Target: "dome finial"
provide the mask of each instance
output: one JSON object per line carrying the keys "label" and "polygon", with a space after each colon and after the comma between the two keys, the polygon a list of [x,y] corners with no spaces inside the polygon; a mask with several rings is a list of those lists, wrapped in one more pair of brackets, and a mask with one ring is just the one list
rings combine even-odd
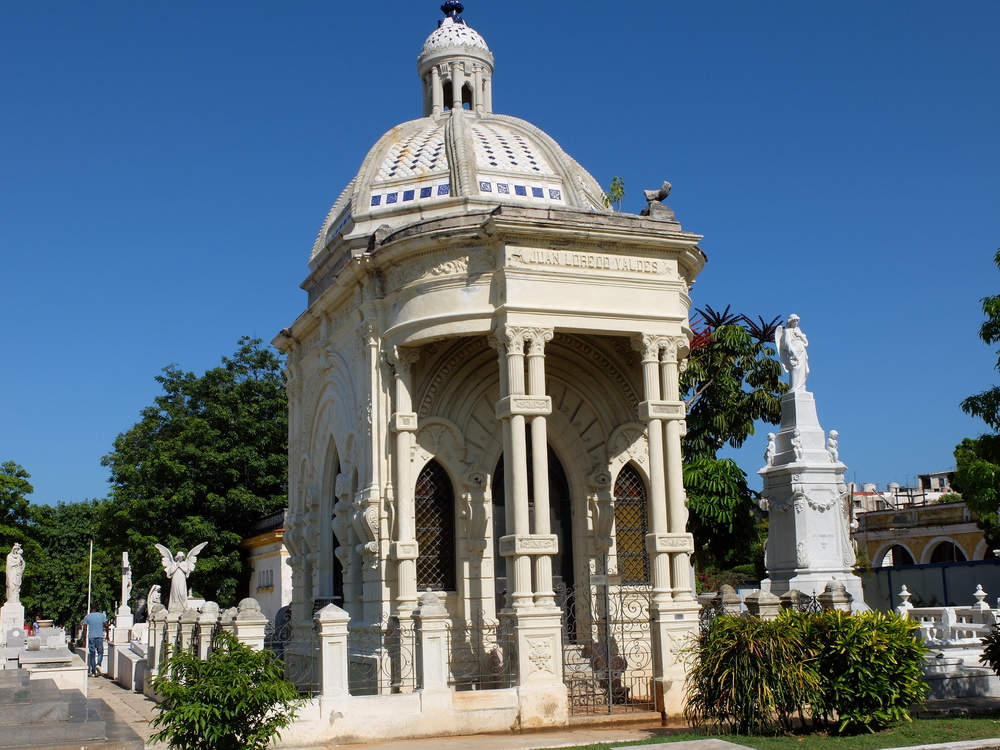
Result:
{"label": "dome finial", "polygon": [[[451,18],[454,23],[464,25],[465,23],[460,14],[465,11],[463,3],[456,0],[448,0],[440,7],[445,16]],[[439,21],[439,28],[444,21]]]}

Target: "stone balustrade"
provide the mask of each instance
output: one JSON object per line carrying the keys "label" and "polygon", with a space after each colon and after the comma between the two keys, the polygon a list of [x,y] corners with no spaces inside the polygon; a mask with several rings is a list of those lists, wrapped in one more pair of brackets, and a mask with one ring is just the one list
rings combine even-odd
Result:
{"label": "stone balustrade", "polygon": [[927,645],[939,648],[958,647],[978,647],[980,639],[988,634],[1000,621],[1000,610],[991,609],[985,600],[987,595],[979,584],[973,594],[976,603],[966,607],[949,606],[929,607],[914,607],[910,601],[912,594],[904,584],[899,595],[902,603],[894,609],[900,616],[920,622],[919,636]]}

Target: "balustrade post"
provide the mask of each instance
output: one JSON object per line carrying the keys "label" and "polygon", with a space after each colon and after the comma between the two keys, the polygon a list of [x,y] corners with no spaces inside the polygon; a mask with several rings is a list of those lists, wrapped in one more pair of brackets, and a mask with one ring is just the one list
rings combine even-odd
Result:
{"label": "balustrade post", "polygon": [[423,692],[445,692],[449,690],[448,680],[449,670],[448,637],[448,613],[436,593],[428,592],[420,597],[415,615],[418,645],[417,668]]}
{"label": "balustrade post", "polygon": [[264,644],[265,630],[268,620],[261,610],[259,603],[254,598],[245,598],[239,603],[234,623],[234,634],[240,642],[257,651],[263,650]]}
{"label": "balustrade post", "polygon": [[349,695],[348,668],[349,613],[333,604],[328,604],[317,612],[314,618],[317,628],[320,647],[321,694],[325,698],[345,697]]}

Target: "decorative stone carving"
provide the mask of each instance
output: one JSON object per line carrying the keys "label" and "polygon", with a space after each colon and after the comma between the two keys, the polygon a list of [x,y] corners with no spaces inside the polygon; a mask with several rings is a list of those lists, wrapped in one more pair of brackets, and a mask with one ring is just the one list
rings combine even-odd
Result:
{"label": "decorative stone carving", "polygon": [[767,439],[768,439],[767,445],[764,456],[766,466],[769,467],[773,465],[774,459],[776,454],[775,433],[768,433]]}
{"label": "decorative stone carving", "polygon": [[195,568],[198,554],[207,546],[207,542],[203,542],[190,549],[187,553],[180,550],[174,555],[168,548],[158,543],[154,545],[161,555],[161,563],[167,576],[170,580],[171,586],[168,601],[168,610],[186,610],[188,596],[187,579]]}
{"label": "decorative stone carving", "polygon": [[20,604],[19,596],[25,568],[25,561],[23,555],[23,551],[20,543],[15,543],[6,558],[6,582],[7,592],[6,603]]}
{"label": "decorative stone carving", "polygon": [[839,462],[839,444],[838,437],[839,433],[835,430],[831,430],[827,442],[827,449],[833,462]]}
{"label": "decorative stone carving", "polygon": [[644,216],[648,216],[653,219],[667,221],[676,221],[675,213],[667,206],[662,202],[669,196],[672,187],[670,182],[664,181],[661,187],[657,190],[644,190],[644,194],[647,201],[647,206],[641,211],[640,215]]}
{"label": "decorative stone carving", "polygon": [[775,334],[775,339],[780,360],[786,372],[790,373],[789,384],[789,391],[805,391],[806,379],[809,373],[808,356],[808,340],[805,334],[798,326],[800,319],[798,315],[792,314],[788,318],[786,327],[777,326]]}

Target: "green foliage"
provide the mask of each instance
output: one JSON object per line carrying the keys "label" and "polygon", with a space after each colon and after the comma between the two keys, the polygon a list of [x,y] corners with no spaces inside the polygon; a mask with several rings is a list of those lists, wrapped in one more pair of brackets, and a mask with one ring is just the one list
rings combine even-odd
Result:
{"label": "green foliage", "polygon": [[814,721],[836,719],[835,733],[875,731],[897,721],[910,721],[909,705],[922,702],[929,690],[921,675],[926,650],[915,636],[918,623],[875,611],[853,614],[832,610],[819,613],[784,612],[771,623],[756,618],[716,617],[693,650],[686,717],[699,724],[738,733],[771,734],[790,730],[792,715],[810,713]]}
{"label": "green foliage", "polygon": [[610,208],[614,207],[615,211],[620,212],[622,207],[622,203],[625,192],[624,180],[619,176],[615,176],[612,181],[608,191],[602,195],[605,207]]}
{"label": "green foliage", "polygon": [[721,616],[714,619],[693,650],[694,664],[688,675],[688,695],[684,717],[691,723],[737,734],[774,734],[791,730],[793,714],[818,696],[818,678],[812,667],[810,654],[800,629],[789,625],[785,616],[772,621],[755,618]]}
{"label": "green foliage", "polygon": [[977,516],[977,523],[983,531],[988,544],[995,546],[1000,542],[1000,526],[998,526],[998,511],[1000,511],[1000,434],[986,434],[976,438],[966,438],[955,448],[956,470],[952,478],[952,484],[960,493],[966,504]]}
{"label": "green foliage", "polygon": [[738,449],[754,433],[756,420],[774,424],[780,422],[780,397],[788,388],[781,378],[781,366],[767,340],[774,333],[769,324],[747,324],[747,318],[706,308],[701,314],[703,325],[696,333],[684,372],[680,376],[681,394],[687,405],[687,433],[683,443],[685,459],[684,479],[690,515],[688,528],[695,537],[695,560],[698,567],[719,566],[756,562],[761,542],[755,506],[757,495],[747,485],[745,472],[731,459],[718,458],[717,453],[725,444]]}
{"label": "green foliage", "polygon": [[822,686],[820,695],[812,709],[813,714],[838,717],[837,732],[875,731],[895,722],[911,720],[909,706],[923,701],[930,689],[921,675],[926,650],[915,636],[919,623],[874,610],[856,614],[829,610],[815,615],[801,617],[805,638],[816,656],[814,664]]}
{"label": "green foliage", "polygon": [[68,625],[78,621],[87,611],[87,600],[90,540],[94,541],[92,602],[103,612],[111,613],[121,593],[119,588],[121,552],[119,540],[107,535],[104,517],[110,506],[109,500],[90,500],[77,503],[60,503],[54,506],[34,506],[31,532],[43,553],[32,562],[31,568],[36,571],[29,614],[38,614]]}
{"label": "green foliage", "polygon": [[28,496],[35,490],[28,480],[31,476],[22,466],[12,461],[7,461],[0,464],[0,558],[3,562],[15,543],[21,543],[26,564],[20,595],[28,613],[34,604],[32,593],[33,586],[38,577],[38,571],[32,569],[32,564],[41,557],[41,549],[30,533],[29,526],[32,510]]}
{"label": "green foliage", "polygon": [[1000,677],[1000,630],[995,625],[989,635],[980,641],[984,648],[979,661],[994,671]]}
{"label": "green foliage", "polygon": [[170,653],[153,682],[153,689],[165,699],[159,706],[161,712],[152,720],[152,726],[162,728],[151,738],[153,742],[166,742],[174,750],[265,750],[294,719],[302,702],[295,685],[283,679],[283,666],[270,651],[256,651],[240,643],[231,633],[223,632],[216,637],[214,650],[205,661],[183,648]]}
{"label": "green foliage", "polygon": [[[982,419],[994,432],[975,439],[967,438],[955,448],[956,470],[951,482],[971,509],[979,515],[977,521],[990,545],[1000,544],[1000,529],[998,525],[998,512],[1000,508],[1000,433],[1000,394],[1000,386],[995,386],[981,393],[967,398],[961,402],[961,408],[968,414]],[[1000,296],[993,296],[982,299],[982,308],[986,318],[979,331],[980,338],[988,345],[1000,344]],[[994,256],[994,263],[1000,268],[1000,249]],[[1000,350],[996,367],[1000,371]]]}
{"label": "green foliage", "polygon": [[227,607],[236,603],[244,565],[239,547],[255,519],[286,506],[287,460],[287,406],[281,360],[259,340],[243,337],[235,354],[200,377],[171,365],[157,379],[165,392],[141,413],[142,420],[115,440],[113,452],[101,461],[111,469],[113,508],[108,520],[130,553],[136,590],[142,593],[164,578],[154,543],[185,550],[203,541],[208,543],[191,578],[191,589]]}

